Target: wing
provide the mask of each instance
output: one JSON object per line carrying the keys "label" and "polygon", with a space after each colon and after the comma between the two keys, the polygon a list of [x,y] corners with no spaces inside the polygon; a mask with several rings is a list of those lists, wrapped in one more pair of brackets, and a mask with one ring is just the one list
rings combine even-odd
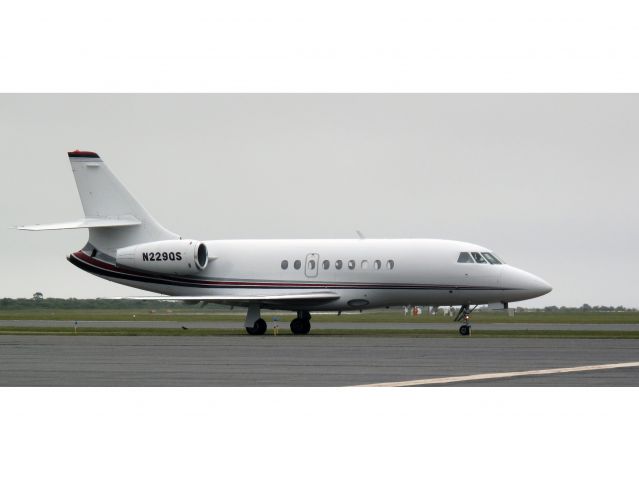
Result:
{"label": "wing", "polygon": [[216,295],[190,296],[148,296],[114,297],[117,299],[140,300],[161,301],[174,301],[195,302],[218,303],[232,305],[241,305],[258,304],[282,307],[290,306],[315,305],[320,305],[341,298],[335,292],[323,291],[321,292],[314,292],[268,295],[253,295],[247,296],[243,295],[229,296]]}

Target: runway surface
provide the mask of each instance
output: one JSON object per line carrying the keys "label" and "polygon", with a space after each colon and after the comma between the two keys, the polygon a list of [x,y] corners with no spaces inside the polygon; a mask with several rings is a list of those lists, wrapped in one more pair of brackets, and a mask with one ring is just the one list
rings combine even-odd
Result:
{"label": "runway surface", "polygon": [[[116,320],[112,321],[96,320],[77,322],[77,328],[147,328],[180,329],[184,327],[191,329],[230,329],[234,328],[243,329],[243,320],[233,321],[142,321]],[[530,330],[534,331],[549,330],[602,331],[639,331],[639,324],[588,324],[568,323],[564,324],[536,323],[471,323],[474,330]],[[455,331],[460,327],[460,322],[438,323],[401,323],[390,322],[386,323],[372,322],[368,323],[360,322],[328,322],[314,321],[312,325],[312,331],[331,330],[430,330]],[[75,322],[68,320],[0,320],[0,326],[49,327],[58,327],[62,326],[73,328]],[[288,322],[280,321],[279,329],[288,329]],[[268,322],[268,329],[272,329],[272,322]]]}
{"label": "runway surface", "polygon": [[[0,337],[0,386],[345,386],[480,374],[639,361],[639,341],[634,340],[434,338],[273,336],[150,337],[7,335]],[[565,385],[594,386],[639,386],[639,368],[620,368],[612,370],[507,378],[495,380],[459,382],[454,386]]]}

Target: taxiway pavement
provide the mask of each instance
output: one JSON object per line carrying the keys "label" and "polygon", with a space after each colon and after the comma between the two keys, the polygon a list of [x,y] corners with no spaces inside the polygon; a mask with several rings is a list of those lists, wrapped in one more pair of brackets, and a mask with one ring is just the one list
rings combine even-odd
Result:
{"label": "taxiway pavement", "polygon": [[[208,336],[204,337],[140,336],[92,336],[1,335],[0,340],[0,386],[346,386],[465,375],[639,361],[639,340],[550,339],[427,338],[311,336]],[[501,386],[522,385],[639,386],[639,367],[612,370],[511,378],[495,380],[457,383],[454,386],[489,385]]]}

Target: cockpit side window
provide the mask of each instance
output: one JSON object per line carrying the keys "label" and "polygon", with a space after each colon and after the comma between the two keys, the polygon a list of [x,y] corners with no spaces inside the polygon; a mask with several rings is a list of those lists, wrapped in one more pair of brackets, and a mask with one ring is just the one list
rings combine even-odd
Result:
{"label": "cockpit side window", "polygon": [[488,252],[482,252],[482,255],[487,259],[489,263],[494,264],[501,264],[501,262],[492,254]]}
{"label": "cockpit side window", "polygon": [[497,255],[493,252],[492,254],[500,263],[501,264],[506,264],[506,263],[503,258]]}
{"label": "cockpit side window", "polygon": [[470,254],[467,252],[461,252],[459,255],[457,263],[474,263],[472,258]]}
{"label": "cockpit side window", "polygon": [[471,254],[476,263],[484,264],[487,263],[486,261],[479,252],[471,252]]}

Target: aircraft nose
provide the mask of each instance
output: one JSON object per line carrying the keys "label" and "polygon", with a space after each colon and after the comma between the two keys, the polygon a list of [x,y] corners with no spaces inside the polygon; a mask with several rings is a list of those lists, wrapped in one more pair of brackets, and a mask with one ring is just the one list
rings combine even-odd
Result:
{"label": "aircraft nose", "polygon": [[537,276],[523,270],[512,267],[510,267],[502,273],[502,287],[518,291],[525,296],[526,299],[542,296],[552,291],[552,287],[549,283]]}
{"label": "aircraft nose", "polygon": [[535,290],[538,292],[538,296],[541,296],[547,294],[551,292],[553,288],[552,287],[549,283],[544,280],[540,278],[535,276]]}

